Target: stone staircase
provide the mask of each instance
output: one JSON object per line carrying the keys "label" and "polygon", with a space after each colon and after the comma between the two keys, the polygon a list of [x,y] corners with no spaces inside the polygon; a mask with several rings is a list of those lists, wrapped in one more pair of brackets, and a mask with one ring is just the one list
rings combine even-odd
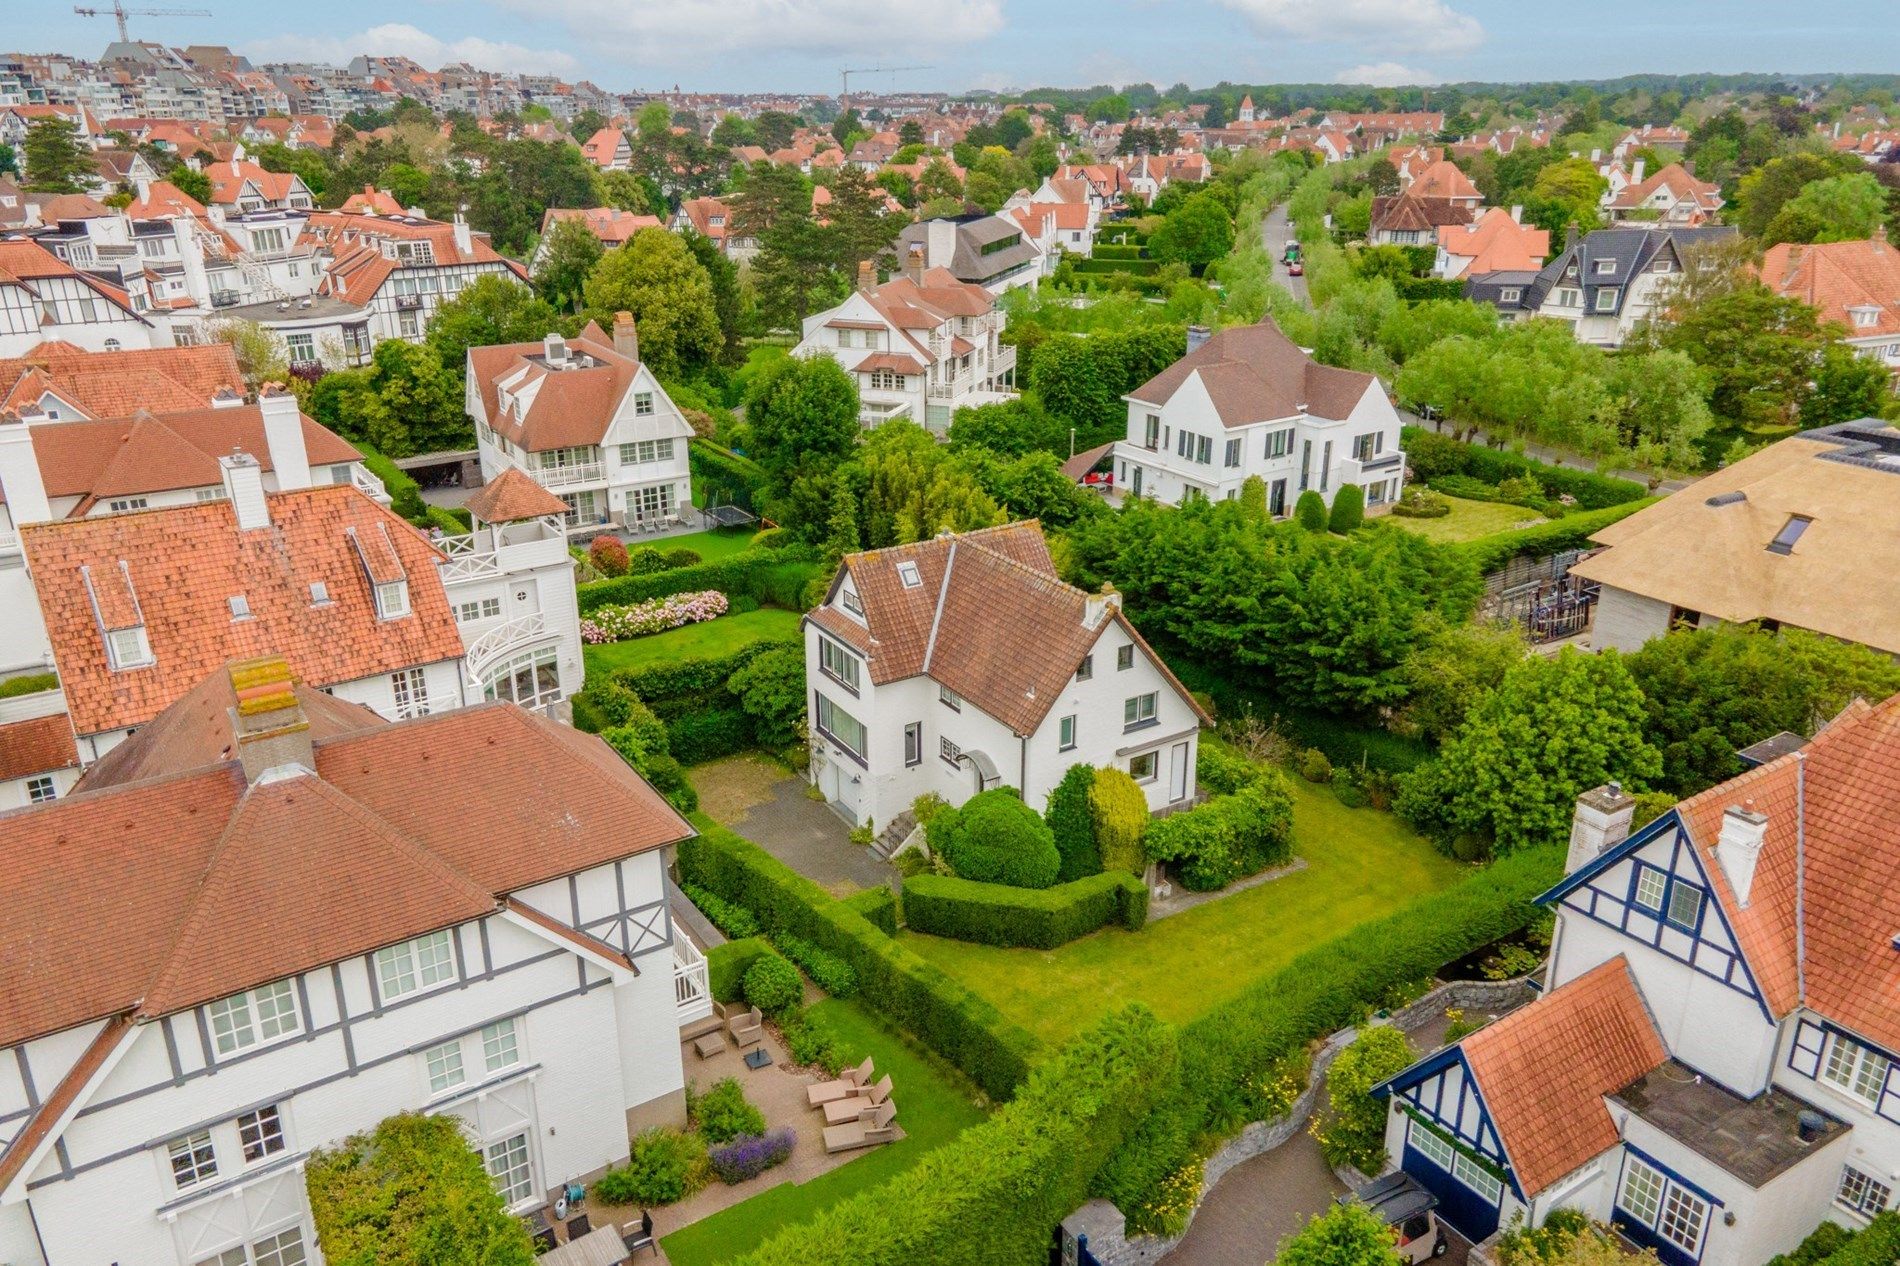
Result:
{"label": "stone staircase", "polygon": [[884,827],[872,843],[871,848],[876,856],[884,860],[889,860],[893,852],[911,833],[918,826],[912,811],[905,810]]}

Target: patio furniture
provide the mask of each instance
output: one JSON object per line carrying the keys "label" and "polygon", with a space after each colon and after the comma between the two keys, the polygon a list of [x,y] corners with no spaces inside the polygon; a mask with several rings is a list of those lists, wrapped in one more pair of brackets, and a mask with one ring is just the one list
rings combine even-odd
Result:
{"label": "patio furniture", "polygon": [[735,1014],[727,1020],[726,1029],[739,1049],[743,1049],[762,1041],[763,1031],[762,1014],[756,1006],[747,1011]]}
{"label": "patio furniture", "polygon": [[873,1071],[872,1059],[867,1057],[858,1068],[846,1070],[843,1076],[837,1079],[816,1084],[808,1087],[808,1104],[813,1107],[820,1107],[832,1101],[856,1094],[861,1088],[869,1084]]}
{"label": "patio furniture", "polygon": [[619,1230],[612,1226],[604,1226],[554,1249],[539,1259],[543,1266],[620,1266],[628,1260],[629,1252]]}
{"label": "patio furniture", "polygon": [[657,1242],[654,1232],[653,1222],[650,1211],[643,1210],[639,1225],[629,1224],[621,1228],[621,1235],[626,1249],[630,1255],[648,1249],[658,1254]]}
{"label": "patio furniture", "polygon": [[889,1100],[893,1087],[892,1079],[888,1074],[873,1086],[866,1088],[860,1093],[826,1103],[823,1107],[827,1125],[834,1125],[871,1116],[877,1108]]}
{"label": "patio furniture", "polygon": [[748,1052],[743,1059],[748,1069],[757,1070],[770,1066],[773,1061],[769,1051],[762,1045]]}
{"label": "patio furniture", "polygon": [[889,1099],[876,1108],[874,1115],[869,1120],[857,1121],[828,1127],[823,1132],[826,1151],[830,1154],[873,1146],[894,1140],[896,1136],[895,1122],[896,1106]]}
{"label": "patio furniture", "polygon": [[694,1039],[693,1046],[699,1057],[705,1059],[725,1051],[727,1047],[724,1036],[719,1030],[712,1030]]}
{"label": "patio furniture", "polygon": [[570,1243],[578,1239],[586,1237],[592,1230],[589,1216],[583,1213],[575,1216],[566,1223],[567,1238]]}

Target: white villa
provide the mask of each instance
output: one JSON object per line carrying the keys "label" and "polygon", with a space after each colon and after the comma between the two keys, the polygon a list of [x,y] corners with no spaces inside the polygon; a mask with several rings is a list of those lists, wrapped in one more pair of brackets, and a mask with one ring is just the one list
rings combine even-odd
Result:
{"label": "white villa", "polygon": [[1125,769],[1142,785],[1153,812],[1193,801],[1199,728],[1209,719],[1129,622],[1116,594],[1091,595],[1059,581],[1039,525],[1032,520],[846,557],[821,604],[805,620],[813,782],[840,813],[858,824],[890,825],[927,791],[955,805],[992,786],[1012,786],[1039,812],[1067,769],[1076,763]]}
{"label": "white villa", "polygon": [[878,286],[871,263],[861,263],[857,288],[841,305],[806,318],[794,356],[830,355],[855,377],[860,390],[860,420],[868,427],[897,419],[909,419],[942,436],[957,409],[1011,399],[1016,349],[998,341],[1006,320],[993,295],[982,286],[957,280],[946,268],[923,268],[924,252],[915,246],[906,254],[904,274]]}
{"label": "white villa", "polygon": [[1687,800],[1631,834],[1634,798],[1612,785],[1586,793],[1577,804],[1565,879],[1538,899],[1557,913],[1545,997],[1423,1060],[1382,1087],[1391,1099],[1387,1148],[1406,1171],[1440,1196],[1440,1213],[1474,1239],[1522,1213],[1533,1226],[1561,1206],[1611,1221],[1670,1266],[1759,1266],[1829,1219],[1854,1228],[1891,1204],[1900,1176],[1900,939],[1900,891],[1892,882],[1900,772],[1900,698],[1872,707],[1858,700],[1806,745],[1789,734],[1741,753],[1756,768]]}
{"label": "white villa", "polygon": [[295,680],[282,658],[220,666],[95,767],[74,795],[0,815],[0,860],[10,877],[0,927],[12,981],[0,1013],[0,1259],[18,1266],[298,1266],[321,1261],[303,1173],[310,1154],[405,1110],[458,1117],[512,1212],[544,1208],[563,1185],[626,1159],[630,1132],[685,1120],[679,1024],[710,1013],[701,954],[670,924],[662,857],[692,829],[598,739],[505,703],[395,723]]}
{"label": "white villa", "polygon": [[692,502],[688,447],[693,428],[640,357],[634,318],[619,312],[611,338],[591,321],[573,341],[551,334],[542,342],[469,348],[466,409],[476,426],[483,477],[491,481],[513,468],[560,499],[567,527],[584,532],[614,526],[638,531],[677,524]]}
{"label": "white villa", "polygon": [[1188,355],[1128,395],[1128,438],[1113,447],[1116,488],[1173,505],[1194,497],[1235,499],[1248,476],[1264,480],[1272,515],[1289,515],[1302,491],[1317,490],[1329,505],[1340,486],[1361,486],[1369,512],[1376,512],[1399,498],[1405,471],[1400,418],[1376,376],[1320,364],[1286,337],[1270,319],[1253,326],[1232,327],[1208,337],[1204,329],[1190,329]]}

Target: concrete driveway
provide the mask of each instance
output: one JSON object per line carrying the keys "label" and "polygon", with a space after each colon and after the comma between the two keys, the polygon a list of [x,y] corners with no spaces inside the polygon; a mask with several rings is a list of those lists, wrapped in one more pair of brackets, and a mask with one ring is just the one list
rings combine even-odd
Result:
{"label": "concrete driveway", "polygon": [[890,883],[896,871],[867,847],[849,842],[849,826],[825,804],[807,798],[808,783],[762,756],[744,755],[697,766],[688,774],[701,798],[701,810],[838,896]]}

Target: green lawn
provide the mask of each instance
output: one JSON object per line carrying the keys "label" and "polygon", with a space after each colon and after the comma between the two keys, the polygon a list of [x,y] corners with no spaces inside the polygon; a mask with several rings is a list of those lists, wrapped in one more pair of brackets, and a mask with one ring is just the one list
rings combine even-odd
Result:
{"label": "green lawn", "polygon": [[718,529],[643,541],[636,537],[628,548],[635,549],[648,544],[664,552],[682,548],[693,550],[707,562],[722,559],[745,550],[758,529],[754,526],[733,529]]}
{"label": "green lawn", "polygon": [[797,636],[801,614],[772,607],[734,614],[660,633],[618,642],[583,646],[585,670],[589,677],[619,669],[648,667],[661,662],[693,657],[729,654],[755,641]]}
{"label": "green lawn", "polygon": [[1449,515],[1433,519],[1420,519],[1388,514],[1385,521],[1443,543],[1468,541],[1515,528],[1533,525],[1545,521],[1533,509],[1509,504],[1477,501],[1446,496],[1453,509]]}
{"label": "green lawn", "polygon": [[1309,948],[1454,882],[1466,870],[1442,856],[1389,813],[1343,807],[1328,789],[1293,779],[1295,850],[1309,863],[1302,871],[1169,917],[1138,932],[1108,929],[1051,951],[999,948],[911,933],[902,934],[903,943],[950,973],[1053,1047],[1104,1014],[1131,1001],[1143,1001],[1164,1019],[1179,1023],[1193,1020],[1227,1001]]}
{"label": "green lawn", "polygon": [[976,1092],[958,1072],[938,1058],[907,1045],[874,1014],[853,1001],[825,1000],[814,1005],[808,1015],[834,1032],[843,1050],[857,1057],[872,1055],[880,1077],[888,1072],[894,1082],[893,1101],[900,1105],[899,1121],[907,1137],[874,1150],[801,1186],[786,1182],[663,1238],[662,1245],[673,1266],[706,1266],[744,1254],[783,1227],[798,1222],[909,1167],[926,1152],[946,1142],[985,1116],[975,1103]]}

